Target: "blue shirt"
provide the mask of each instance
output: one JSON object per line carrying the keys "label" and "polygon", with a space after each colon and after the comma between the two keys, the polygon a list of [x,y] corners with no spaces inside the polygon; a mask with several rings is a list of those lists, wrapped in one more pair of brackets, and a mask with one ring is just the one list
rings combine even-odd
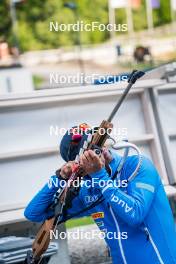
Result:
{"label": "blue shirt", "polygon": [[[137,166],[138,160],[138,156],[129,156],[126,160],[120,174],[120,178],[116,178],[115,180],[111,180],[105,168],[91,175],[91,179],[94,183],[94,187],[90,186],[92,184],[87,184],[88,178],[84,180],[79,192],[79,195],[74,198],[72,202],[72,206],[68,211],[69,214],[75,213],[88,206],[102,195],[104,200],[95,207],[81,214],[82,215],[91,215],[99,228],[105,235],[105,239],[110,249],[112,258],[114,264],[128,263],[129,264],[155,264],[159,263],[164,264],[172,264],[176,263],[176,236],[173,217],[165,191],[157,171],[150,160],[143,156],[141,165],[136,176],[133,180],[128,182],[128,179]],[[26,218],[35,222],[42,222],[53,215],[53,211],[47,209],[53,200],[53,196],[59,188],[53,184],[50,187],[47,183],[36,195],[28,205],[24,213]],[[113,159],[110,164],[112,175],[114,175],[122,157],[113,152]],[[54,181],[58,176],[52,176]],[[122,183],[120,187],[118,180]]]}

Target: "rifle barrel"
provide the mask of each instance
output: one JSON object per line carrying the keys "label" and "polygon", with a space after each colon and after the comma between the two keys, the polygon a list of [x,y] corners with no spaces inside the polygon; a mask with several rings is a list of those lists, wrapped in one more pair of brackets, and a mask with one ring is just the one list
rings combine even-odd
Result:
{"label": "rifle barrel", "polygon": [[130,82],[120,98],[116,105],[112,111],[107,121],[110,122],[111,122],[114,117],[116,113],[119,109],[122,103],[127,95],[133,84],[131,83]]}
{"label": "rifle barrel", "polygon": [[143,71],[141,71],[133,70],[130,76],[129,75],[128,84],[125,90],[119,99],[116,105],[112,111],[108,119],[106,120],[109,122],[111,122],[115,115],[119,109],[121,105],[131,88],[135,82],[145,74]]}

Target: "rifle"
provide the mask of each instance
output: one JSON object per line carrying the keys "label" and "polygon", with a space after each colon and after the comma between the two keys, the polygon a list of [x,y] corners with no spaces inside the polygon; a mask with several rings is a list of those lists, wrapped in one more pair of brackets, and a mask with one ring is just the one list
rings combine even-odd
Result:
{"label": "rifle", "polygon": [[[113,126],[111,122],[131,88],[135,82],[145,74],[144,72],[140,71],[134,70],[131,74],[128,80],[128,84],[113,110],[107,120],[103,120],[96,132],[84,142],[83,148],[80,151],[79,155],[76,157],[74,165],[72,169],[72,173],[69,179],[69,186],[66,186],[63,190],[59,189],[56,198],[57,198],[57,202],[55,206],[55,216],[45,221],[40,228],[33,243],[32,247],[32,251],[28,251],[25,261],[26,264],[37,264],[41,261],[41,257],[47,249],[49,245],[50,241],[50,232],[55,231],[58,225],[63,214],[63,210],[65,209],[67,196],[68,196],[70,187],[74,186],[74,181],[81,179],[84,175],[83,171],[79,164],[79,156],[84,153],[85,150],[90,149],[94,149],[97,154],[101,154],[101,149],[106,141],[109,137],[109,131],[112,131]],[[102,135],[102,129],[104,133]]]}

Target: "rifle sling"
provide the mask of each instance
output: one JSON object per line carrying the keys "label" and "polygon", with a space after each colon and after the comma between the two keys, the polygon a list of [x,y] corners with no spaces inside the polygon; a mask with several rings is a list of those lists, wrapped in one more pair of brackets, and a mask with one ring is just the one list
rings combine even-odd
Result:
{"label": "rifle sling", "polygon": [[[87,211],[93,208],[104,201],[105,199],[106,198],[100,199],[104,196],[102,195],[101,195],[96,202],[92,203],[91,205],[86,207],[78,212],[74,213],[75,214],[69,215],[67,213],[67,209],[64,205],[63,212],[63,218],[62,220],[58,222],[58,225],[63,223]],[[120,173],[119,168],[120,167],[118,167],[113,177],[111,178],[114,179],[115,179],[118,174]],[[111,171],[110,166],[108,170],[107,171],[109,175]],[[120,170],[122,169],[121,167]]]}

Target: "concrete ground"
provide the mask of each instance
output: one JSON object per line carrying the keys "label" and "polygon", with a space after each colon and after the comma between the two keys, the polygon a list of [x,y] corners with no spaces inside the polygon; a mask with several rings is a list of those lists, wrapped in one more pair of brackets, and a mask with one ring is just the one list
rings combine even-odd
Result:
{"label": "concrete ground", "polygon": [[[107,246],[106,245],[103,239],[99,237],[99,230],[97,226],[95,225],[87,225],[85,226],[72,228],[67,230],[68,239],[69,255],[70,253],[71,264],[106,264],[110,264],[112,260],[108,256]],[[91,238],[89,237],[92,236]]]}

